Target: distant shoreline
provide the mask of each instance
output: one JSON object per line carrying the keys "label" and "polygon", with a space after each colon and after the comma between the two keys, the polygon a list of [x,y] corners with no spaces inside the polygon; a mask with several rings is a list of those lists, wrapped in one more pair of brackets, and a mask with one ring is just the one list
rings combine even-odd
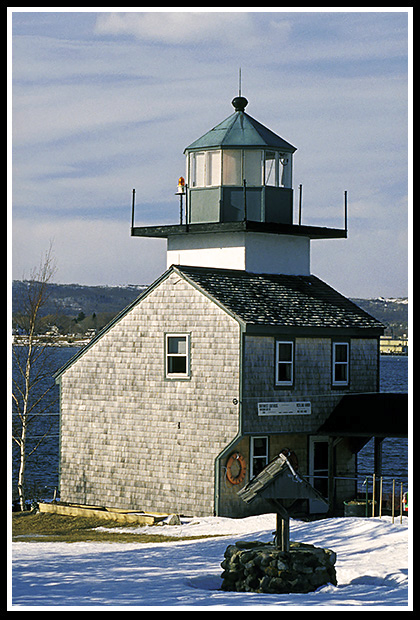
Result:
{"label": "distant shoreline", "polygon": [[[51,336],[37,337],[33,342],[37,345],[44,345],[61,348],[78,348],[86,346],[92,339],[92,337],[84,338],[74,338],[72,337],[67,339],[62,336],[51,337]],[[25,346],[29,343],[27,337],[23,335],[13,335],[12,342],[13,346]],[[380,356],[389,357],[408,357],[408,352],[384,352],[380,351]]]}
{"label": "distant shoreline", "polygon": [[[89,343],[92,338],[71,338],[67,339],[63,337],[39,337],[34,339],[34,344],[39,345],[47,345],[53,347],[80,347],[84,346]],[[14,335],[12,339],[12,344],[15,346],[28,346],[28,339],[26,336]]]}

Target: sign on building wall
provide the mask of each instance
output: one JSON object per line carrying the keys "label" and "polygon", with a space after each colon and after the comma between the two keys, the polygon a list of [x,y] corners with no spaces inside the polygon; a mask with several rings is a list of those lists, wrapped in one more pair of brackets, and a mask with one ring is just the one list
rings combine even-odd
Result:
{"label": "sign on building wall", "polygon": [[311,403],[308,401],[295,401],[293,402],[280,402],[258,403],[258,416],[281,415],[311,415]]}

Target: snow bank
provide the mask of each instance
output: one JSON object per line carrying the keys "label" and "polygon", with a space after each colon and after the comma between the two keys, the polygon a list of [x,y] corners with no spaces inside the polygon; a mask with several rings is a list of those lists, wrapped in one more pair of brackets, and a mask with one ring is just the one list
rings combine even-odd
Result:
{"label": "snow bank", "polygon": [[259,607],[276,610],[280,607],[309,608],[316,606],[347,608],[372,606],[378,610],[387,608],[409,610],[408,573],[408,520],[391,522],[391,518],[336,518],[307,523],[291,520],[291,539],[333,549],[337,555],[336,567],[338,586],[327,585],[313,593],[280,595],[224,592],[220,590],[223,554],[227,545],[239,540],[254,540],[271,541],[275,523],[275,514],[236,520],[214,517],[194,519],[179,526],[146,527],[141,530],[176,536],[214,534],[223,534],[222,538],[212,538],[195,541],[178,541],[167,543],[13,543],[12,609],[69,608],[111,609],[131,607],[151,609],[194,608]]}

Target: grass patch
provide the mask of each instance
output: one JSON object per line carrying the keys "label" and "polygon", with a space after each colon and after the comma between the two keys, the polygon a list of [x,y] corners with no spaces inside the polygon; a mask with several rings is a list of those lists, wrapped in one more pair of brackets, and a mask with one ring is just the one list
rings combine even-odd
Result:
{"label": "grass patch", "polygon": [[[16,512],[12,514],[12,541],[17,542],[98,542],[139,543],[162,542],[189,540],[217,537],[219,535],[176,537],[158,534],[149,534],[136,531],[138,525],[129,524],[125,525],[120,523],[93,518],[63,515],[51,513]],[[118,528],[118,532],[106,531],[94,529],[102,526],[108,529]]]}

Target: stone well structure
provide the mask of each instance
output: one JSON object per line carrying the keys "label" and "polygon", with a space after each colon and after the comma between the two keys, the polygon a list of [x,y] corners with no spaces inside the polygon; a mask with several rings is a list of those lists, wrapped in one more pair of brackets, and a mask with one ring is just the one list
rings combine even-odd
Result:
{"label": "stone well structure", "polygon": [[250,541],[227,546],[221,566],[224,570],[222,574],[223,581],[221,586],[224,591],[279,593],[306,593],[314,591],[324,585],[330,584],[337,585],[335,568],[336,554],[330,550],[303,543],[291,542],[289,551],[283,551],[273,544]]}

